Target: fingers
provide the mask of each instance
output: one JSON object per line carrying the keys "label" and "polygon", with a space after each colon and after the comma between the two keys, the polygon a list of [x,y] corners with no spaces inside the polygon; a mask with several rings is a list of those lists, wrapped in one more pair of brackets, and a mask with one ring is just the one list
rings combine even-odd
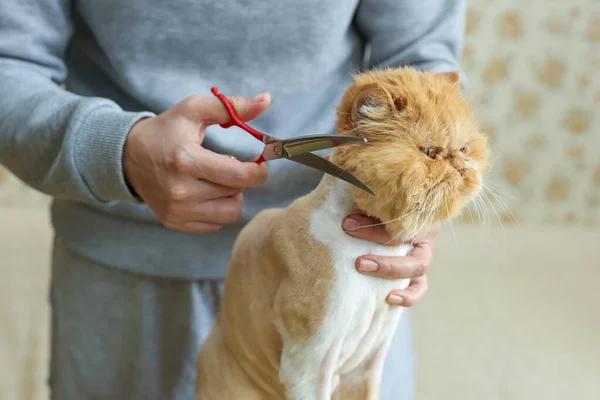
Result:
{"label": "fingers", "polygon": [[242,192],[242,189],[229,187],[202,180],[194,180],[190,182],[189,180],[183,180],[185,181],[172,183],[167,188],[167,200],[169,204],[183,203],[187,202],[200,203],[209,200],[232,196]]}
{"label": "fingers", "polygon": [[238,221],[242,214],[243,200],[243,195],[240,193],[229,197],[214,199],[199,203],[191,203],[185,202],[176,204],[172,206],[161,216],[161,220],[166,227],[170,229],[193,233],[201,233],[214,232],[220,230],[223,224],[230,224]]}
{"label": "fingers", "polygon": [[268,170],[265,163],[257,164],[253,162],[242,162],[199,147],[182,149],[173,156],[172,167],[178,172],[184,174],[188,173],[199,179],[205,180],[220,185],[235,188],[243,189],[264,183],[268,176]]}
{"label": "fingers", "polygon": [[[221,100],[214,96],[194,95],[187,98],[175,107],[185,118],[207,125],[218,124],[225,124],[230,122],[230,115]],[[267,93],[263,93],[249,99],[242,97],[228,97],[236,112],[242,120],[247,121],[254,119],[269,107],[271,100],[271,95]]]}
{"label": "fingers", "polygon": [[417,243],[414,248],[408,255],[403,257],[399,256],[392,257],[371,255],[366,255],[357,259],[356,263],[356,267],[359,272],[388,279],[402,279],[419,277],[425,274],[432,263],[433,257],[434,241]]}
{"label": "fingers", "polygon": [[426,274],[420,277],[412,279],[410,284],[407,289],[401,290],[399,289],[391,291],[386,300],[389,304],[396,305],[400,305],[406,307],[410,307],[418,303],[428,292],[428,280]]}
{"label": "fingers", "polygon": [[[402,244],[407,242],[400,239],[393,239],[385,229],[385,225],[376,219],[368,217],[362,214],[355,214],[346,217],[342,223],[342,227],[346,233],[354,237],[381,244],[384,244],[392,246]],[[422,231],[413,242],[423,242],[435,239],[441,230],[441,224],[437,223],[427,230]]]}
{"label": "fingers", "polygon": [[237,222],[242,215],[243,199],[243,195],[240,193],[233,196],[206,201],[193,206],[186,210],[186,215],[191,219],[206,222],[220,224],[229,224]]}
{"label": "fingers", "polygon": [[181,226],[176,229],[175,228],[171,228],[182,232],[189,233],[201,234],[206,233],[214,233],[220,231],[224,225],[210,223],[198,222],[192,221],[194,222],[187,222]]}
{"label": "fingers", "polygon": [[361,214],[355,214],[346,217],[342,223],[342,227],[346,233],[356,238],[362,239],[381,244],[395,245],[403,243],[399,240],[391,241],[392,238],[386,230],[384,225],[377,220]]}
{"label": "fingers", "polygon": [[[408,256],[398,257],[367,255],[357,258],[355,266],[359,272],[388,279],[408,279],[423,276],[431,265],[433,261],[433,252],[435,245],[435,240],[441,229],[441,224],[436,224],[430,229],[420,234],[414,247]],[[342,226],[346,233],[354,237],[382,244],[396,245],[404,243],[400,240],[393,240],[382,225],[376,220],[359,214],[349,216],[343,221]]]}
{"label": "fingers", "polygon": [[212,152],[207,150],[203,150],[201,155],[193,165],[193,173],[196,177],[225,186],[237,188],[245,188],[257,185],[263,184],[266,180],[268,176],[268,169],[265,163],[258,164],[254,162],[241,162]]}

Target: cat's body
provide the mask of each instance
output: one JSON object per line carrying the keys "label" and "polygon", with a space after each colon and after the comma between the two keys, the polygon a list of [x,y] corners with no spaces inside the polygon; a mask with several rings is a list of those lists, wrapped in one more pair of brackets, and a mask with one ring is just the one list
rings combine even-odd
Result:
{"label": "cat's body", "polygon": [[[297,200],[285,209],[263,211],[244,228],[236,242],[226,280],[223,304],[215,327],[199,354],[197,388],[199,400],[262,399],[321,400],[335,399],[352,400],[378,399],[383,365],[388,346],[402,315],[402,307],[389,305],[385,300],[390,290],[408,287],[409,280],[390,280],[366,276],[356,271],[355,262],[358,257],[368,254],[405,256],[410,250],[410,245],[388,246],[353,238],[342,230],[341,221],[356,207],[384,221],[390,234],[408,239],[432,223],[454,216],[478,192],[481,175],[487,168],[487,149],[458,93],[455,75],[436,77],[406,69],[363,74],[348,91],[339,109],[338,133],[365,134],[368,144],[335,149],[332,160],[359,177],[376,191],[375,197],[326,175],[315,191]],[[428,115],[425,110],[429,107],[447,107],[447,115]],[[449,130],[461,128],[465,131],[453,134]]]}
{"label": "cat's body", "polygon": [[[403,309],[383,301],[392,289],[402,289],[408,286],[409,280],[392,281],[359,274],[354,267],[356,259],[366,254],[376,254],[386,256],[406,256],[411,249],[410,245],[387,246],[351,237],[342,230],[340,221],[354,211],[351,190],[347,183],[326,177],[318,189],[327,192],[322,205],[310,214],[310,235],[326,246],[335,278],[335,282],[324,304],[326,312],[320,325],[305,343],[297,343],[282,323],[279,330],[283,333],[284,353],[282,358],[281,375],[282,380],[298,387],[287,395],[297,399],[329,399],[332,393],[336,393],[338,399],[368,399],[377,394],[386,352],[402,314]],[[298,374],[303,368],[305,373]],[[342,397],[342,387],[345,392]]]}
{"label": "cat's body", "polygon": [[[340,220],[352,211],[353,204],[348,184],[326,176],[315,191],[283,210],[269,210],[260,214],[240,234],[239,243],[245,243],[244,248],[235,247],[226,284],[226,293],[217,325],[201,352],[199,370],[200,399],[330,399],[341,377],[348,383],[364,383],[369,372],[376,380],[380,374],[387,345],[396,328],[403,309],[383,301],[391,289],[406,287],[409,281],[392,281],[360,275],[354,267],[355,259],[364,254],[407,255],[410,245],[384,246],[351,237],[342,230]],[[235,352],[232,368],[237,371],[235,375],[215,362],[220,355]],[[241,384],[239,379],[233,379],[239,372],[253,383]],[[216,336],[230,338],[227,347]],[[290,387],[287,397],[280,380]],[[317,292],[308,299],[301,298],[312,292]],[[354,398],[368,399],[365,393]],[[353,392],[360,389],[352,385]],[[347,395],[338,398],[352,399]],[[279,260],[271,265],[270,260]]]}

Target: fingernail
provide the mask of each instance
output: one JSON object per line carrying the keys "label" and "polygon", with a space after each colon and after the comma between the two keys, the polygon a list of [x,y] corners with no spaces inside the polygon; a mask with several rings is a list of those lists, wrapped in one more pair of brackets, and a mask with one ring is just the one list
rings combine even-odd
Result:
{"label": "fingernail", "polygon": [[395,294],[391,294],[390,296],[389,294],[387,301],[392,304],[397,305],[401,305],[402,301],[403,303],[403,298]]}
{"label": "fingernail", "polygon": [[378,269],[378,265],[375,261],[367,259],[362,259],[360,262],[359,267],[360,271],[365,272],[372,272],[377,270]]}
{"label": "fingernail", "polygon": [[259,103],[261,103],[266,100],[267,96],[267,94],[266,93],[262,93],[250,99],[250,103],[254,104]]}
{"label": "fingernail", "polygon": [[342,226],[344,230],[350,230],[355,229],[359,227],[359,221],[353,218],[349,217],[343,221],[343,222]]}

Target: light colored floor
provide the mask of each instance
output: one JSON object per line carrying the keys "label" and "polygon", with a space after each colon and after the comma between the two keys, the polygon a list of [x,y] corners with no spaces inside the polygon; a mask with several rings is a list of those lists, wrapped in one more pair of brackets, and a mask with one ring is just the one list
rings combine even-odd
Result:
{"label": "light colored floor", "polygon": [[46,381],[49,337],[49,309],[47,300],[49,272],[50,236],[49,217],[45,210],[34,210],[30,207],[19,208],[2,206],[0,210],[0,400],[28,400],[47,399]]}
{"label": "light colored floor", "polygon": [[460,250],[456,249],[450,230],[446,227],[436,250],[436,260],[430,274],[430,292],[414,312],[419,368],[419,400],[455,399],[460,400],[600,400],[600,302],[598,287],[600,283],[600,231],[581,227],[526,228],[503,231],[499,229],[492,234],[484,228],[461,228],[455,230]]}
{"label": "light colored floor", "polygon": [[[457,248],[449,227],[445,227],[436,252],[436,262],[430,273],[430,293],[414,311],[418,363],[418,400],[562,400],[567,399],[600,400],[600,302],[597,288],[600,281],[600,231],[583,228],[529,228],[508,230],[465,227],[455,227]],[[1,207],[0,216],[0,400],[31,400],[48,398],[45,384],[48,353],[48,311],[46,299],[48,276],[48,255],[51,247],[47,211]]]}

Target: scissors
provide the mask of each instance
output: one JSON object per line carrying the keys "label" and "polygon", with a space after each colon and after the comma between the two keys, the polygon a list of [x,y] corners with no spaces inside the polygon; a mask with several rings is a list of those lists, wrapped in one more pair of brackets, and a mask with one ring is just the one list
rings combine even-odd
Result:
{"label": "scissors", "polygon": [[266,144],[263,152],[255,162],[259,164],[266,161],[285,158],[315,169],[343,180],[373,195],[376,195],[368,186],[346,170],[327,160],[312,153],[316,151],[340,146],[353,144],[366,143],[367,139],[353,136],[336,134],[326,135],[310,135],[281,140],[265,134],[251,127],[241,120],[226,96],[219,92],[218,87],[212,87],[211,92],[223,103],[229,114],[231,122],[219,125],[225,129],[236,126],[246,131],[258,140]]}

